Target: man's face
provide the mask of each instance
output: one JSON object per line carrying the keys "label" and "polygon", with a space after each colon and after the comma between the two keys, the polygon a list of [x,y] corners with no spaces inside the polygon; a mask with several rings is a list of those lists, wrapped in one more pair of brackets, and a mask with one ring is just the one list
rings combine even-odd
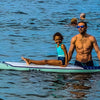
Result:
{"label": "man's face", "polygon": [[86,32],[87,28],[84,23],[79,23],[77,27],[80,34],[84,35]]}

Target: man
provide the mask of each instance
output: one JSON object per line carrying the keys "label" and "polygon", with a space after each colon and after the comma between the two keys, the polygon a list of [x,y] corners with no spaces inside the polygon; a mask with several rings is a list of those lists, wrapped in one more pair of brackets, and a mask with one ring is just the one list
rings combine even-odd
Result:
{"label": "man", "polygon": [[76,54],[77,52],[76,57],[75,65],[78,66],[84,67],[85,65],[85,67],[88,66],[95,66],[93,64],[92,57],[91,53],[93,48],[94,48],[97,54],[99,61],[100,59],[100,51],[96,40],[95,37],[92,36],[86,33],[87,29],[87,23],[85,22],[79,22],[77,27],[79,32],[79,34],[78,34],[72,38],[71,43],[68,54],[68,60],[70,61],[71,60],[74,49],[76,49]]}
{"label": "man", "polygon": [[83,20],[85,19],[85,13],[81,13],[80,15],[80,19]]}

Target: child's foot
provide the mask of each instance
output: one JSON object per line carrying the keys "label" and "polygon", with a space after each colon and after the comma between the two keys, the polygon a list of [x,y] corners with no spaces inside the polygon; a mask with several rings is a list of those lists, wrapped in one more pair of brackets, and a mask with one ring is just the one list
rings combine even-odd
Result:
{"label": "child's foot", "polygon": [[30,64],[30,60],[26,58],[22,57],[21,56],[22,60],[24,60],[25,61],[28,66]]}

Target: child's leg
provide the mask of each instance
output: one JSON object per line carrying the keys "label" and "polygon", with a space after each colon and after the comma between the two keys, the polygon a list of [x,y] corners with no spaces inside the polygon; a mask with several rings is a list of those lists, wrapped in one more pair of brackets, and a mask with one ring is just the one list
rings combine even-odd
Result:
{"label": "child's leg", "polygon": [[25,61],[27,64],[28,66],[30,63],[29,59],[22,57],[20,58]]}
{"label": "child's leg", "polygon": [[50,65],[61,66],[62,65],[62,61],[60,60],[46,60],[46,64]]}
{"label": "child's leg", "polygon": [[22,57],[21,56],[22,60],[24,60],[27,64],[28,65],[31,63],[39,65],[45,65],[46,64],[46,60],[42,60],[38,61],[39,60],[33,60]]}
{"label": "child's leg", "polygon": [[31,63],[33,63],[39,65],[43,65],[47,64],[50,65],[61,66],[62,65],[62,61],[60,60],[39,60],[41,61],[36,60],[32,60],[22,57],[21,58],[29,65]]}

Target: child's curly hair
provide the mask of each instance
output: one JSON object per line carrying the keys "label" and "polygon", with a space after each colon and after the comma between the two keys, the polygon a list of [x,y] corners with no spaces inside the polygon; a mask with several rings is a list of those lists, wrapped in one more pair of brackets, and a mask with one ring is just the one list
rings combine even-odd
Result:
{"label": "child's curly hair", "polygon": [[53,35],[53,40],[55,40],[55,36],[60,36],[62,41],[64,39],[61,33],[57,32]]}

